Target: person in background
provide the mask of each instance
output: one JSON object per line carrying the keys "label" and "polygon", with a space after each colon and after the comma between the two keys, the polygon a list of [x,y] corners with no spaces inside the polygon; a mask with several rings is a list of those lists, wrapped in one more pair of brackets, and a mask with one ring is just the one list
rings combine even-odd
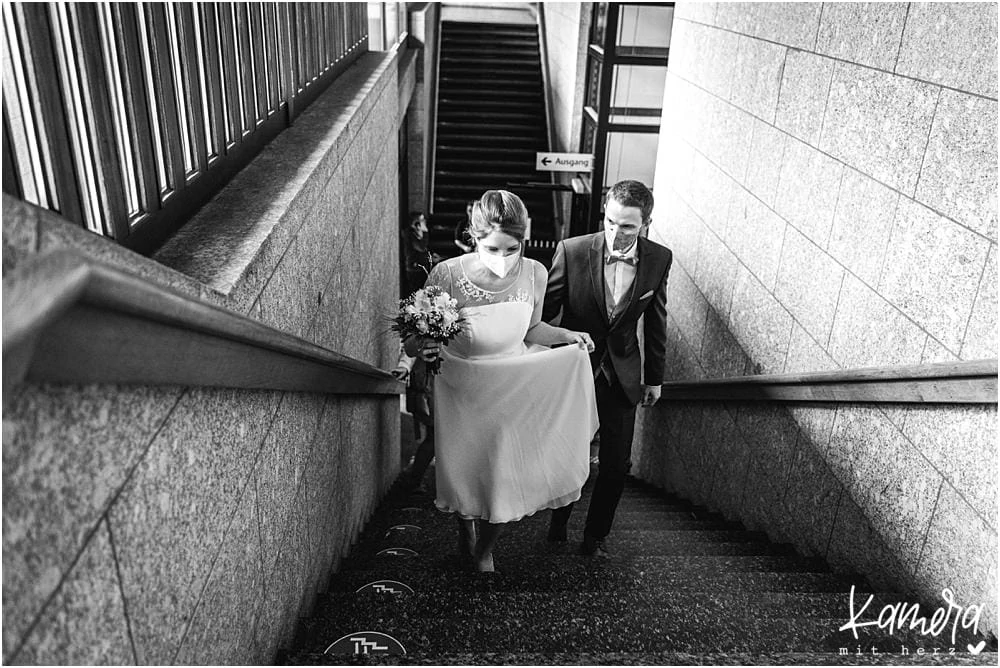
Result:
{"label": "person in background", "polygon": [[433,401],[432,389],[433,384],[429,382],[426,371],[426,363],[420,358],[407,355],[401,343],[399,358],[396,368],[391,372],[397,379],[406,383],[406,410],[412,415],[414,423],[414,434],[417,445],[412,464],[405,478],[405,485],[409,490],[419,493],[426,491],[422,484],[425,473],[434,457],[434,423],[431,408]]}
{"label": "person in background", "polygon": [[440,256],[429,251],[428,244],[429,238],[426,218],[422,212],[411,212],[409,225],[402,231],[402,243],[407,294],[411,293],[422,287],[433,265],[441,260]]}
{"label": "person in background", "polygon": [[466,205],[466,218],[458,223],[455,228],[454,235],[454,244],[464,253],[472,252],[473,246],[469,230],[472,217],[472,210],[476,200],[470,200]]}

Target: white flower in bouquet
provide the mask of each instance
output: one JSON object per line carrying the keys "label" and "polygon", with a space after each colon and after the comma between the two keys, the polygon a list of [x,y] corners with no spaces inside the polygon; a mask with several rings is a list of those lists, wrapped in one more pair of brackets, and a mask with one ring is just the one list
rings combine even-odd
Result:
{"label": "white flower in bouquet", "polygon": [[[416,291],[408,297],[400,301],[400,308],[392,327],[403,339],[414,336],[431,339],[446,345],[460,332],[463,321],[457,309],[457,301],[438,286],[429,286]],[[440,359],[428,363],[428,373],[439,373]]]}

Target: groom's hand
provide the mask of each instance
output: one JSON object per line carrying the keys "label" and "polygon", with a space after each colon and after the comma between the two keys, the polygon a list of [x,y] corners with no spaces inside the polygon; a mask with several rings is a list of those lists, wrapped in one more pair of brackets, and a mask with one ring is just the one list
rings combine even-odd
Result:
{"label": "groom's hand", "polygon": [[649,407],[654,405],[659,400],[661,393],[661,386],[657,385],[653,386],[643,385],[643,392],[641,404],[644,407]]}

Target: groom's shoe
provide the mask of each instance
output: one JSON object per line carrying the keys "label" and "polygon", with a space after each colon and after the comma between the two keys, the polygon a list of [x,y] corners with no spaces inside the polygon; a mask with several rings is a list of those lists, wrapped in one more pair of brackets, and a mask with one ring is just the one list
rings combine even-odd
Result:
{"label": "groom's shoe", "polygon": [[584,538],[579,550],[581,555],[600,557],[609,557],[610,555],[606,548],[604,540],[595,538],[584,533]]}

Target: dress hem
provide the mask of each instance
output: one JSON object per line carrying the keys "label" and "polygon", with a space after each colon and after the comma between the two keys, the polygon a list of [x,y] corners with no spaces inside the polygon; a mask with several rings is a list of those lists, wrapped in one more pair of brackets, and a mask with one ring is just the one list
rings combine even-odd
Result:
{"label": "dress hem", "polygon": [[[435,506],[439,511],[450,514],[458,514],[462,519],[486,521],[491,524],[501,524],[518,521],[542,511],[560,508],[572,503],[578,502],[582,495],[582,486],[579,491],[551,500],[544,505],[529,513],[508,519],[496,520],[484,516],[466,515],[455,509],[450,508],[435,499]],[[559,501],[559,505],[552,505]]]}

